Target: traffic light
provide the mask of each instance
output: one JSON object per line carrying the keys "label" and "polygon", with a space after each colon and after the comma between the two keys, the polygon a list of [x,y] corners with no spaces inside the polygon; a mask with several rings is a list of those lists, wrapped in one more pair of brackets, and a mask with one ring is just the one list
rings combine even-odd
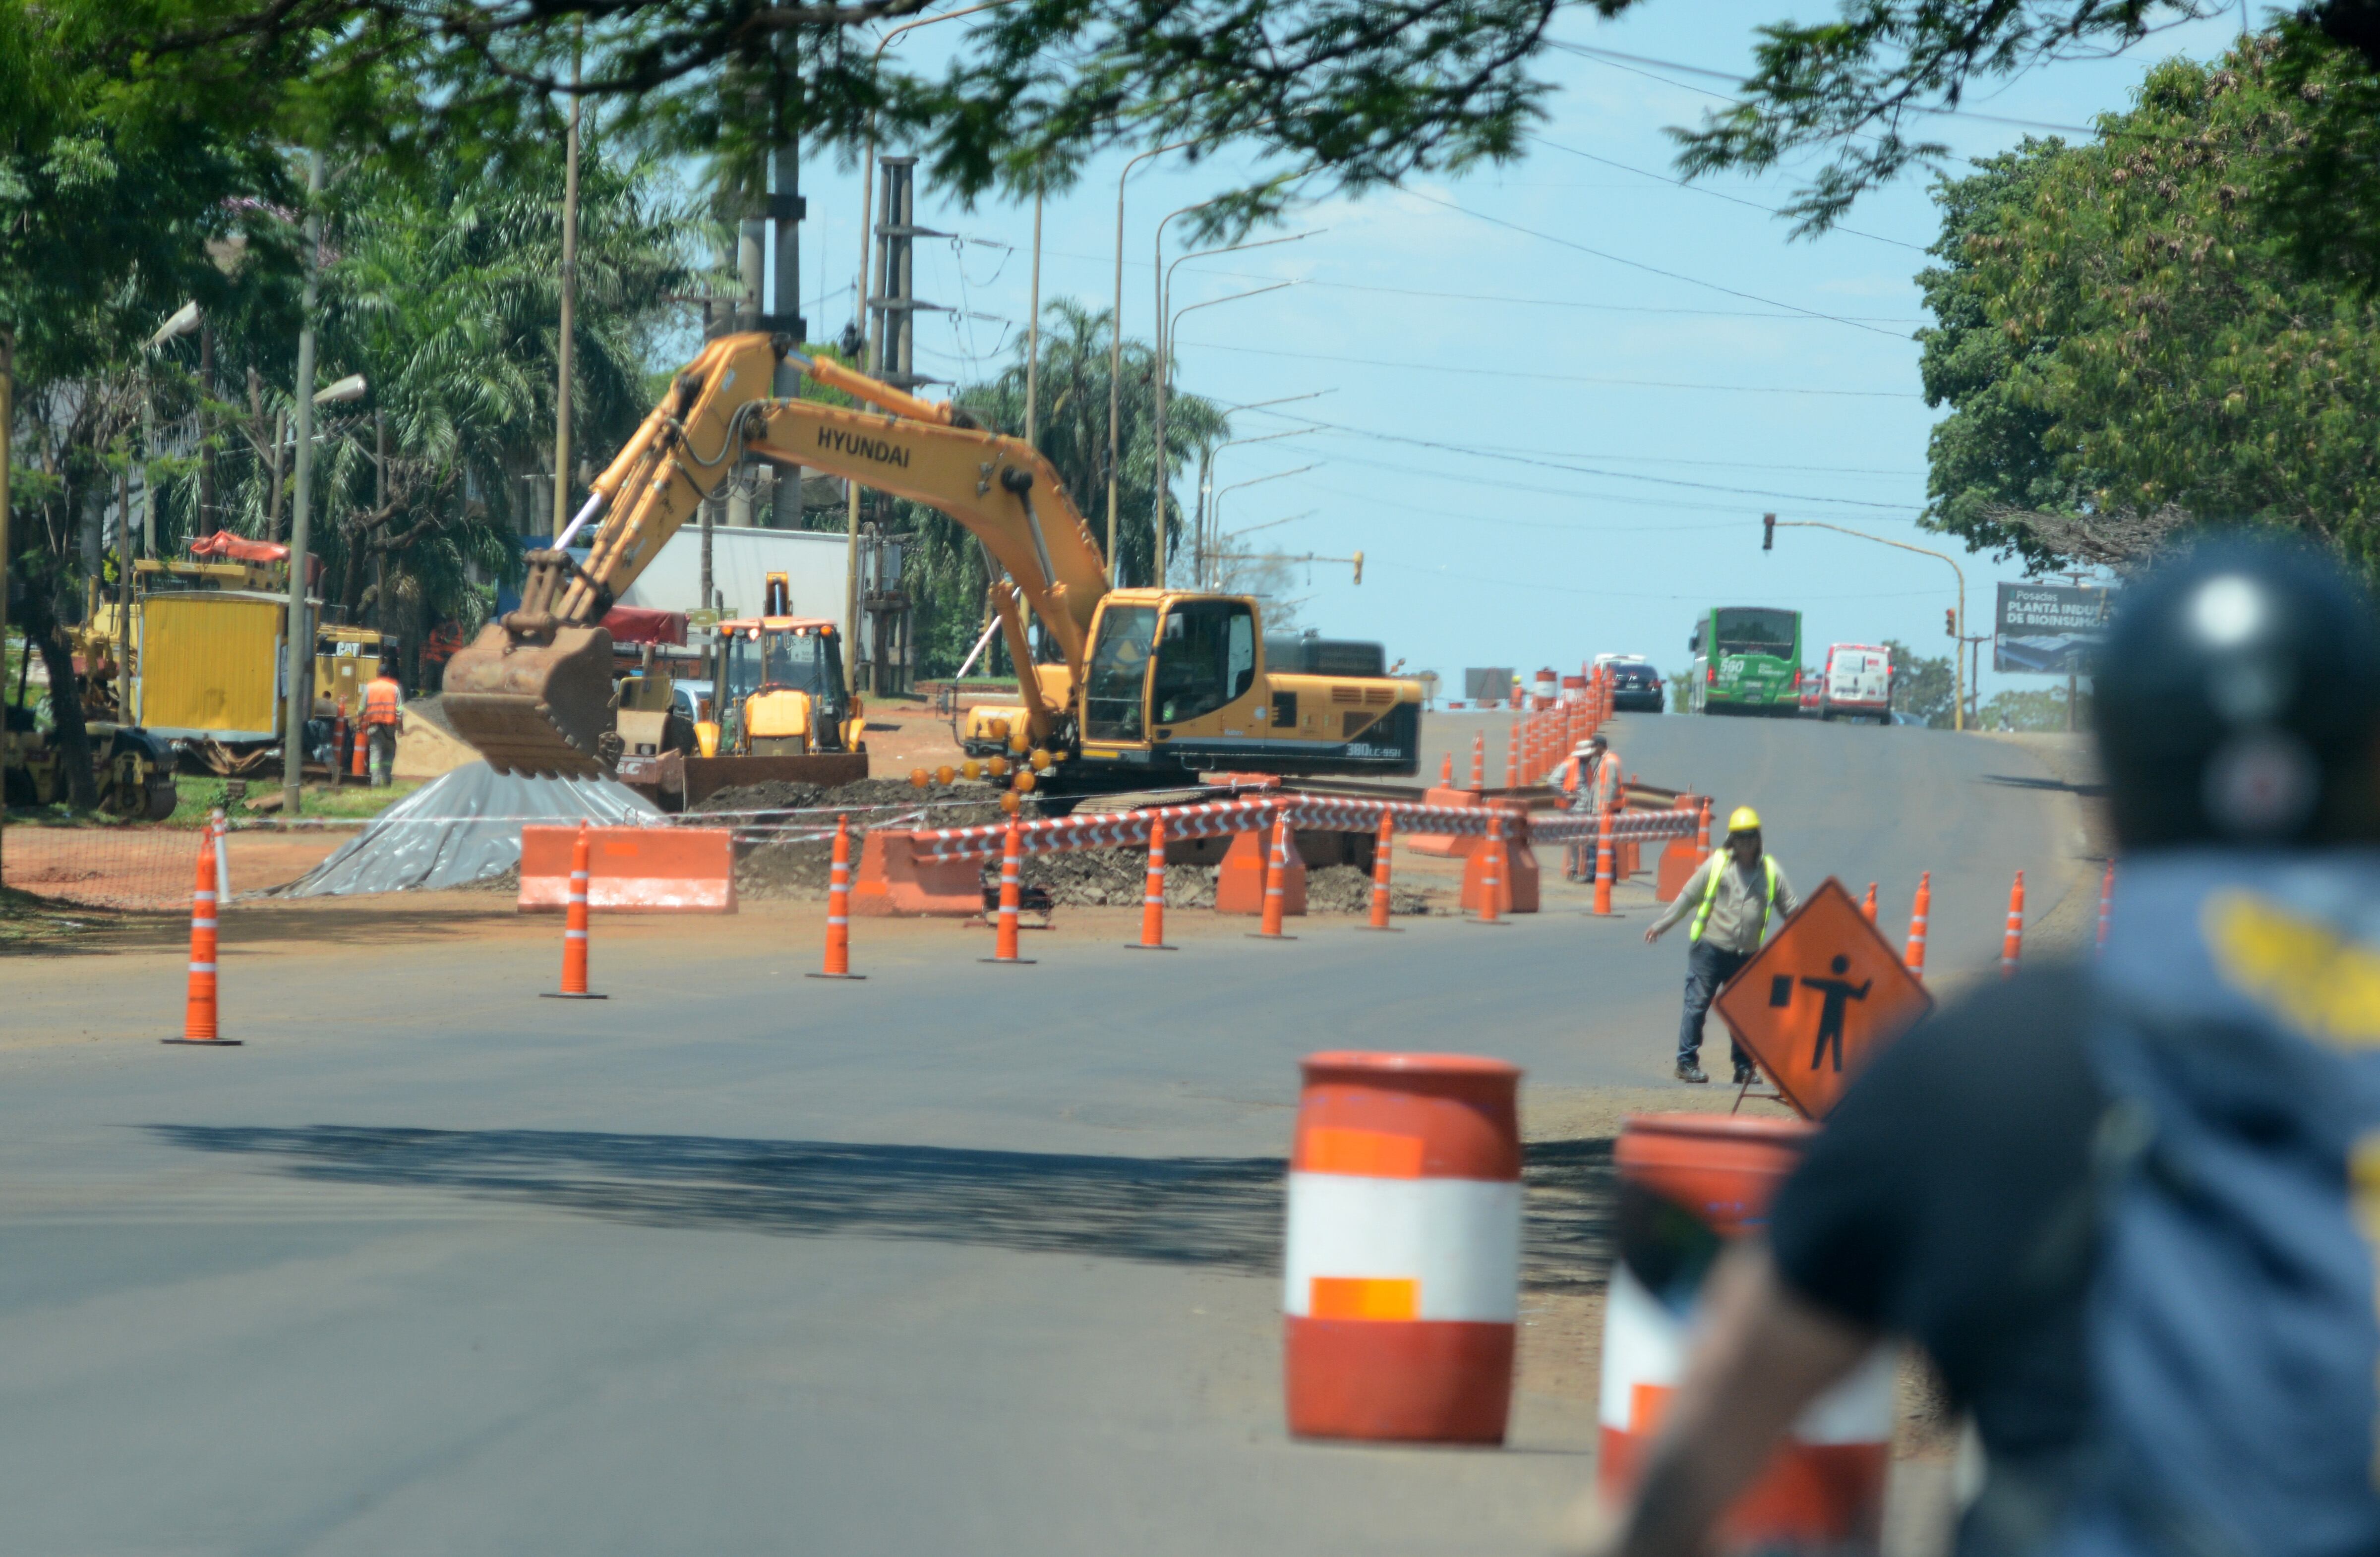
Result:
{"label": "traffic light", "polygon": [[1945,608],[1945,621],[1946,635],[1955,638],[1958,634],[1955,609]]}
{"label": "traffic light", "polygon": [[1774,532],[1777,520],[1775,514],[1771,513],[1763,515],[1764,529],[1763,550],[1773,550]]}

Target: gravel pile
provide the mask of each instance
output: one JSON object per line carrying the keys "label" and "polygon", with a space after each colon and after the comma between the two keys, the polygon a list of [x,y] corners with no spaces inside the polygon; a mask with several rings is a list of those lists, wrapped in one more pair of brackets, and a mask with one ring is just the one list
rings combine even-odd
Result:
{"label": "gravel pile", "polygon": [[[722,789],[690,810],[689,814],[737,814],[736,826],[766,826],[774,815],[790,820],[793,812],[843,811],[850,815],[853,833],[852,864],[856,875],[866,828],[926,809],[930,827],[972,827],[1005,820],[996,792],[980,784],[930,785],[921,791],[904,778],[870,778],[834,788],[782,780]],[[736,892],[755,898],[823,901],[830,887],[832,839],[739,843],[736,868]],[[1038,812],[1029,796],[1020,815],[1030,820]],[[803,824],[819,824],[820,816],[799,817]]]}
{"label": "gravel pile", "polygon": [[[1369,874],[1351,864],[1309,867],[1306,874],[1306,908],[1311,914],[1369,914],[1373,881]],[[1390,911],[1392,915],[1426,915],[1429,911],[1423,892],[1393,882],[1390,888]]]}
{"label": "gravel pile", "polygon": [[[1021,883],[1028,890],[1038,887],[1047,892],[1052,906],[1141,906],[1146,891],[1147,851],[1138,849],[1110,849],[1026,856],[1022,863]],[[1168,908],[1212,908],[1216,897],[1217,868],[1186,864],[1170,864],[1166,871],[1166,900]],[[985,885],[997,887],[999,876],[997,864],[986,867]]]}

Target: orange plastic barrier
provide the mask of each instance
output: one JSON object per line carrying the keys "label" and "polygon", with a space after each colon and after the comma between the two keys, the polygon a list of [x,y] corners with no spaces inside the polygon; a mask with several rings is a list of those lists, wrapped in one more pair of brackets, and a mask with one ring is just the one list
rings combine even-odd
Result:
{"label": "orange plastic barrier", "polygon": [[[589,907],[596,911],[735,912],[732,834],[725,828],[659,827],[591,827]],[[567,908],[571,855],[576,828],[528,826],[522,828],[521,884],[516,906],[520,911],[557,911]]]}
{"label": "orange plastic barrier", "polygon": [[[1495,923],[1505,914],[1538,912],[1540,907],[1538,865],[1532,845],[1524,838],[1514,838],[1503,819],[1510,814],[1500,809],[1493,822],[1490,840],[1468,850],[1459,905],[1462,911],[1475,916],[1474,923]],[[1488,912],[1489,881],[1495,881],[1494,914]]]}
{"label": "orange plastic barrier", "polygon": [[1284,1281],[1284,1393],[1289,1431],[1301,1437],[1496,1443],[1504,1440],[1512,1382],[1518,1306],[1521,1213],[1516,1066],[1465,1056],[1326,1053],[1306,1058],[1289,1177]]}
{"label": "orange plastic barrier", "polygon": [[[1232,837],[1218,874],[1216,906],[1217,912],[1255,916],[1263,914],[1265,904],[1265,879],[1270,851],[1269,830],[1237,831]],[[1306,911],[1306,871],[1301,853],[1292,849],[1281,879],[1283,913],[1303,916]]]}
{"label": "orange plastic barrier", "polygon": [[[1807,1413],[1755,1483],[1726,1513],[1718,1537],[1722,1551],[1874,1549],[1879,1532],[1894,1412],[1892,1352],[1881,1347]],[[1813,1127],[1803,1121],[1730,1116],[1676,1115],[1630,1117],[1614,1152],[1623,1184],[1658,1195],[1727,1237],[1762,1221],[1777,1186],[1795,1164]],[[1612,1505],[1624,1507],[1683,1368],[1691,1324],[1647,1289],[1624,1261],[1614,1265],[1608,1288],[1599,1408],[1601,1491]]]}
{"label": "orange plastic barrier", "polygon": [[1708,841],[1711,818],[1711,803],[1709,798],[1681,795],[1676,803],[1680,808],[1699,810],[1699,830],[1695,835],[1673,839],[1664,848],[1658,863],[1656,882],[1656,899],[1662,903],[1672,901],[1712,849]]}
{"label": "orange plastic barrier", "polygon": [[937,860],[923,852],[910,832],[872,829],[863,839],[860,872],[854,887],[853,912],[864,917],[946,916],[968,918],[982,911],[982,863],[975,860]]}

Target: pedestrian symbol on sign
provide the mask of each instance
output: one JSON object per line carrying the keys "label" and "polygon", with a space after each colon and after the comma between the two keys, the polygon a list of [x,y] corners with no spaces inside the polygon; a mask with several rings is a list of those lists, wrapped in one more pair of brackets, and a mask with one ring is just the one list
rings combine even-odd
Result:
{"label": "pedestrian symbol on sign", "polygon": [[1823,883],[1718,996],[1713,1006],[1791,1106],[1815,1118],[1828,1112],[1872,1050],[1894,1038],[1931,1007],[1930,998],[1838,880]]}

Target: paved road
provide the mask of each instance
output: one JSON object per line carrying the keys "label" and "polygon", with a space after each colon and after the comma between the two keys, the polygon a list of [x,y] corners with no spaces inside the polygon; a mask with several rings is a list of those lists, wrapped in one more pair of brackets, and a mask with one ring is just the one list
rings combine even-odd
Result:
{"label": "paved road", "polygon": [[[1539,1086],[1656,1084],[1662,1077],[1680,953],[1637,944],[1644,895],[1621,923],[1585,921],[1571,905],[1499,931],[1437,920],[1390,938],[1308,921],[1293,946],[1208,935],[1160,959],[1080,935],[1035,938],[1036,968],[984,968],[956,928],[858,941],[866,984],[813,984],[811,915],[751,915],[714,937],[598,923],[598,1004],[545,1002],[551,946],[476,933],[435,944],[365,932],[335,958],[226,937],[226,1017],[250,1046],[210,1054],[150,1042],[179,1011],[178,972],[164,953],[0,964],[12,994],[0,1013],[0,1550],[78,1553],[1108,1553],[1534,1551],[1588,1470],[1592,1409],[1574,1398],[1524,1394],[1506,1453],[1326,1448],[1284,1442],[1278,1403],[1277,1191],[1300,1054],[1332,1045],[1457,1047],[1513,1057]],[[1924,733],[1627,720],[1617,737],[1641,772],[1757,800],[1799,872],[1952,873],[2049,864],[2062,803],[2020,753]],[[1572,1248],[1541,1225],[1531,1267],[1542,1282],[1578,1277]],[[1952,947],[1976,938],[1945,887]]]}

